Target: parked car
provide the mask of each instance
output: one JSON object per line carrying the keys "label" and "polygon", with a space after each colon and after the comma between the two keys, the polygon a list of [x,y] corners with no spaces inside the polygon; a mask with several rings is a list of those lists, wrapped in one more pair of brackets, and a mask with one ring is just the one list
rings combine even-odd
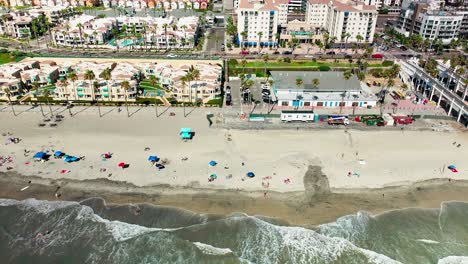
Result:
{"label": "parked car", "polygon": [[283,51],[282,54],[285,55],[291,55],[292,53],[292,51]]}
{"label": "parked car", "polygon": [[273,54],[277,55],[281,53],[279,51],[275,51],[274,50]]}
{"label": "parked car", "polygon": [[325,54],[329,55],[335,55],[336,54],[335,51],[330,51]]}
{"label": "parked car", "polygon": [[227,94],[226,97],[226,105],[229,105],[227,106],[231,105],[232,99],[231,94]]}
{"label": "parked car", "polygon": [[240,54],[243,55],[248,55],[249,53],[249,51],[241,51]]}
{"label": "parked car", "polygon": [[402,45],[400,48],[400,50],[404,51],[408,50],[408,48]]}
{"label": "parked car", "polygon": [[377,59],[382,59],[383,57],[383,55],[381,54],[374,54],[370,57]]}

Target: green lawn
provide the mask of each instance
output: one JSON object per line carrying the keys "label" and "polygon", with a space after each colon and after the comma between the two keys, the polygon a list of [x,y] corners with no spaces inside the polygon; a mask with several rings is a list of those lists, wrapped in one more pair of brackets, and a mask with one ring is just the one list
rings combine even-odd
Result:
{"label": "green lawn", "polygon": [[148,80],[144,80],[140,82],[140,87],[146,90],[166,90],[159,85],[160,84],[156,84],[153,86]]}
{"label": "green lawn", "polygon": [[6,53],[0,53],[0,64],[3,64],[8,63],[14,61],[15,61],[16,57],[11,55],[12,54]]}

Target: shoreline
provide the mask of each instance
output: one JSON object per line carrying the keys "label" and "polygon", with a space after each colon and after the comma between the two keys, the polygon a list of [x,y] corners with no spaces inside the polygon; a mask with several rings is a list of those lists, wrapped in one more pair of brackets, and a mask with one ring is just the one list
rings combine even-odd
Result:
{"label": "shoreline", "polygon": [[[439,208],[442,202],[453,201],[467,201],[465,195],[468,190],[468,180],[457,180],[433,179],[406,185],[374,189],[345,189],[340,192],[336,190],[326,193],[310,195],[310,190],[281,193],[272,191],[268,192],[266,198],[262,191],[220,190],[214,189],[157,185],[139,187],[127,182],[121,182],[104,179],[79,180],[67,179],[51,179],[34,176],[25,177],[14,172],[0,172],[0,198],[21,200],[32,198],[52,201],[56,200],[79,201],[99,197],[105,200],[107,206],[126,204],[146,204],[179,208],[203,214],[214,215],[228,215],[240,212],[250,215],[258,215],[278,220],[288,225],[312,228],[318,225],[333,222],[338,218],[346,215],[355,214],[360,211],[369,211],[373,216],[390,211],[408,208]],[[54,197],[59,185],[60,198]],[[30,186],[27,190],[19,191],[26,186]]]}

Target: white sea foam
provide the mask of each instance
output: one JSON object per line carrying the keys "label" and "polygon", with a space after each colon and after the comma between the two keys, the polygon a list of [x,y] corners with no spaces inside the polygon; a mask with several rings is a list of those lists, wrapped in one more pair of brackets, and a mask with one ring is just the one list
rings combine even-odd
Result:
{"label": "white sea foam", "polygon": [[[288,252],[288,257],[292,263],[312,263],[318,259],[328,262],[332,262],[351,252],[359,252],[368,257],[372,263],[396,263],[401,263],[387,257],[384,255],[357,247],[346,239],[322,235],[312,230],[300,227],[293,227],[277,226],[255,218],[255,223],[259,226],[257,234],[248,234],[247,241],[242,244],[242,258],[250,259],[254,254],[259,263],[274,263],[275,257],[279,257],[284,252]],[[268,241],[263,240],[265,237],[269,237]],[[260,260],[258,253],[262,252]]]}
{"label": "white sea foam", "polygon": [[193,242],[194,245],[198,248],[204,253],[210,255],[224,255],[232,253],[232,251],[228,248],[218,248],[211,245],[206,244],[199,242]]}
{"label": "white sea foam", "polygon": [[29,209],[32,209],[38,212],[45,214],[47,214],[58,209],[61,209],[69,206],[76,205],[80,205],[76,202],[64,201],[49,201],[37,200],[33,198],[32,198],[20,201],[8,199],[1,199],[0,202],[0,206],[4,206],[17,205],[21,208],[21,207]]}
{"label": "white sea foam", "polygon": [[439,244],[440,242],[432,240],[424,239],[417,239],[417,241],[422,242],[428,244]]}
{"label": "white sea foam", "polygon": [[441,259],[439,259],[438,264],[468,264],[468,257],[464,256],[449,256]]}

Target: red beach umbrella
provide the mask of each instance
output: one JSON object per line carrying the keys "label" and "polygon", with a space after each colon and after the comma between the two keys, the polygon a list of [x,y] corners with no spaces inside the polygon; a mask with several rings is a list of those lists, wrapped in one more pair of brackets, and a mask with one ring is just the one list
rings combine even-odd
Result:
{"label": "red beach umbrella", "polygon": [[118,166],[123,168],[125,165],[125,164],[126,163],[122,162],[118,164]]}

